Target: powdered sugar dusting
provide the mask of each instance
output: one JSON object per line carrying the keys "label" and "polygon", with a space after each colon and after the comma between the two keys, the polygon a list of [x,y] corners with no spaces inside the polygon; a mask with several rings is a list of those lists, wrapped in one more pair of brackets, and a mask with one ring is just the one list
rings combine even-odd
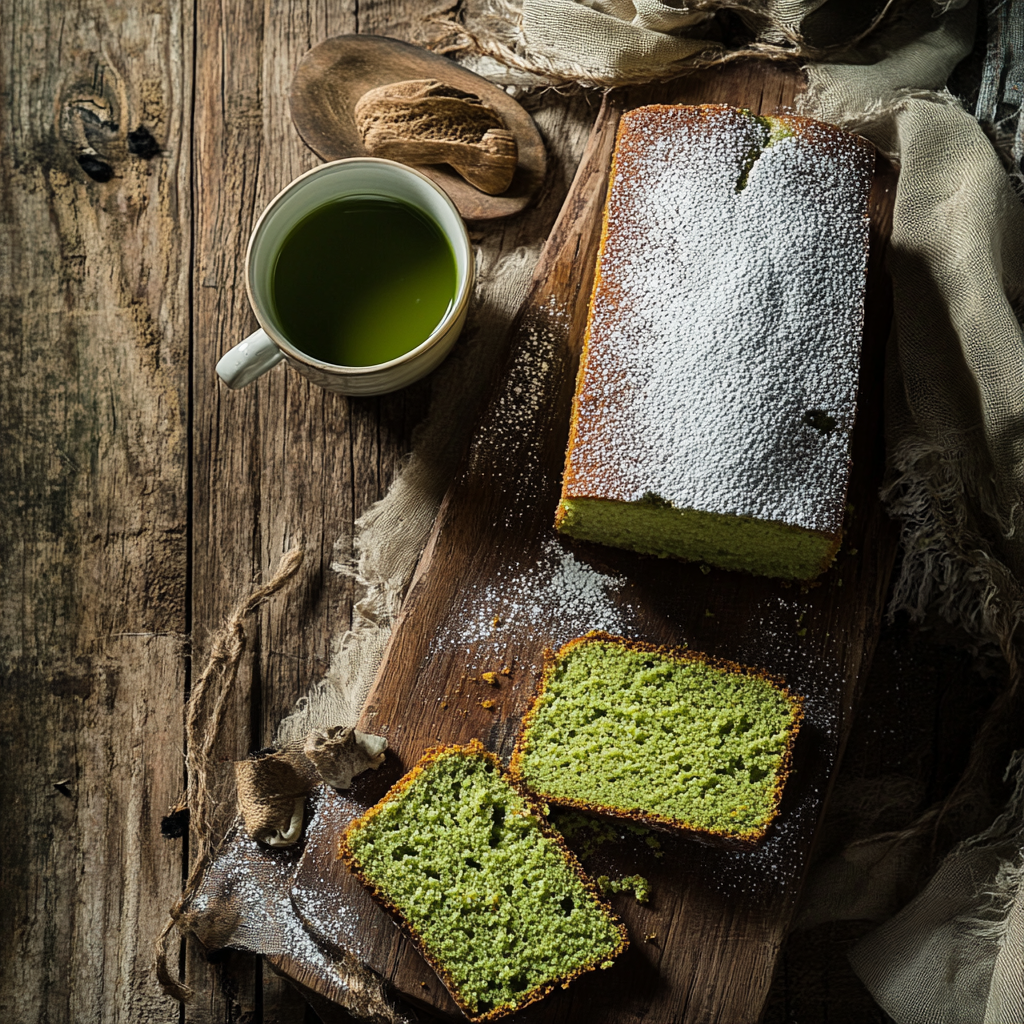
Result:
{"label": "powdered sugar dusting", "polygon": [[[290,892],[306,839],[295,847],[279,850],[266,848],[240,830],[228,843],[221,854],[207,872],[190,908],[221,941],[213,943],[271,956],[290,955],[299,959],[335,986],[339,978],[332,962],[320,948],[304,926],[292,902]],[[313,797],[309,805],[315,817],[317,802]],[[355,938],[354,921],[351,938]]]}
{"label": "powdered sugar dusting", "polygon": [[331,857],[335,854],[338,838],[350,821],[362,814],[366,809],[344,795],[324,787],[314,814],[306,827],[303,839],[305,846],[320,855],[304,857],[291,888],[292,902],[304,924],[318,937],[329,944],[342,947],[358,956],[363,956],[359,942],[360,917],[366,915],[367,901],[360,905],[352,902],[349,896],[331,880],[330,875],[315,868],[324,860],[322,851],[329,850]]}
{"label": "powdered sugar dusting", "polygon": [[623,596],[626,578],[602,572],[577,558],[565,542],[550,535],[541,539],[537,560],[508,563],[498,569],[486,585],[469,585],[462,604],[448,620],[449,624],[434,635],[434,650],[464,646],[468,655],[475,650],[477,658],[502,657],[511,632],[518,646],[534,640],[556,648],[591,629],[630,635],[635,621],[635,610]]}
{"label": "powdered sugar dusting", "polygon": [[[291,848],[273,849],[259,844],[238,827],[208,870],[188,908],[196,921],[197,933],[213,948],[227,947],[270,956],[291,956],[323,983],[322,994],[339,993],[347,986],[329,949],[340,947],[360,958],[364,955],[360,945],[360,916],[365,923],[367,913],[377,913],[368,895],[348,895],[325,875],[311,873],[307,847],[333,848],[342,826],[365,809],[325,788],[319,788],[307,799],[305,828],[300,842]],[[316,941],[317,934],[329,945],[323,947]]]}
{"label": "powdered sugar dusting", "polygon": [[783,793],[782,814],[773,822],[764,840],[753,850],[724,854],[713,879],[717,890],[739,896],[758,890],[776,895],[780,892],[796,892],[804,869],[807,837],[821,812],[825,796],[826,784],[836,762],[841,714],[842,676],[833,658],[824,657],[824,647],[807,639],[821,629],[820,609],[805,599],[774,594],[760,600],[730,648],[730,656],[781,676],[792,691],[803,696],[804,723],[796,742],[796,768]]}
{"label": "powdered sugar dusting", "polygon": [[782,522],[832,533],[841,526],[848,469],[849,436],[854,420],[866,268],[867,230],[866,201],[871,159],[866,148],[825,125],[770,141],[764,122],[736,109],[644,108],[625,115],[592,316],[584,390],[579,403],[577,441],[571,457],[571,495],[637,501],[652,493],[676,506]]}
{"label": "powdered sugar dusting", "polygon": [[497,400],[480,431],[474,438],[469,454],[466,473],[473,475],[485,470],[487,478],[505,493],[516,496],[517,506],[508,501],[501,506],[495,526],[511,526],[520,516],[519,508],[538,500],[548,483],[548,470],[542,455],[549,422],[548,415],[555,401],[566,355],[566,340],[569,324],[569,313],[552,298],[537,309],[532,309],[519,330],[511,364]]}
{"label": "powdered sugar dusting", "polygon": [[825,646],[816,641],[818,632],[823,627],[819,619],[820,610],[812,610],[808,601],[771,594],[758,602],[747,621],[746,629],[733,640],[733,654],[740,660],[756,665],[782,677],[791,688],[802,696],[805,728],[823,737],[835,737],[839,728],[839,703],[844,681],[836,657],[824,657]]}

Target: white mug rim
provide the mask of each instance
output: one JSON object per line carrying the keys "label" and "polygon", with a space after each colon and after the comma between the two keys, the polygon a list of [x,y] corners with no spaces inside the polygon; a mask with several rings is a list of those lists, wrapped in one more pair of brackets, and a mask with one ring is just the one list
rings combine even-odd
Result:
{"label": "white mug rim", "polygon": [[[469,300],[473,277],[472,271],[473,255],[467,229],[461,215],[448,195],[431,179],[413,167],[391,160],[373,157],[352,157],[323,163],[301,174],[278,192],[261,213],[250,235],[245,258],[245,286],[250,305],[261,327],[279,348],[296,361],[325,372],[349,376],[357,376],[378,373],[414,360],[443,339]],[[341,165],[354,163],[386,165],[419,178],[449,207],[461,229],[468,265],[461,287],[448,311],[431,334],[415,347],[390,361],[362,366],[351,366],[319,360],[294,346],[274,325],[255,297],[252,284],[252,252],[259,238],[262,226],[275,207],[306,180]],[[423,210],[446,238],[447,233],[428,212]]]}

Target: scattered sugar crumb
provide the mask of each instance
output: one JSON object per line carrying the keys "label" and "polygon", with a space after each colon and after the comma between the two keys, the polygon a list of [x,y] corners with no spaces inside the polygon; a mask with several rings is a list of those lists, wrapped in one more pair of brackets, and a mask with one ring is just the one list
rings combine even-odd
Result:
{"label": "scattered sugar crumb", "polygon": [[549,471],[542,456],[550,425],[550,412],[558,407],[557,397],[568,351],[567,342],[570,319],[568,311],[552,297],[547,303],[529,313],[516,336],[511,364],[499,397],[470,447],[467,473],[484,475],[505,493],[516,495],[516,502],[507,504],[499,511],[497,525],[509,527],[519,519],[520,508],[543,495],[549,480]]}
{"label": "scattered sugar crumb", "polygon": [[[434,650],[462,647],[482,664],[507,658],[507,635],[513,634],[517,643],[534,639],[554,648],[592,629],[630,635],[636,620],[635,608],[623,597],[627,580],[619,575],[604,573],[576,557],[566,541],[553,535],[541,538],[539,558],[532,562],[512,562],[500,568],[486,585],[467,584],[461,605],[455,607],[446,624],[437,631],[432,642]],[[494,672],[484,672],[482,676],[487,682]]]}

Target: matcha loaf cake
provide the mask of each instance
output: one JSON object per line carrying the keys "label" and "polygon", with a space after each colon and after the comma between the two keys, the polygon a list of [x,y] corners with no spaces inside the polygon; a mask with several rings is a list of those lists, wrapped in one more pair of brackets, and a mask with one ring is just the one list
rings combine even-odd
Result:
{"label": "matcha loaf cake", "polygon": [[783,785],[789,773],[792,747],[802,719],[802,702],[777,679],[753,669],[685,650],[667,649],[595,632],[569,642],[547,662],[539,688],[524,719],[511,764],[512,775],[544,800],[687,832],[691,837],[716,845],[747,847],[761,839],[777,814]]}
{"label": "matcha loaf cake", "polygon": [[793,116],[763,117],[722,106],[648,106],[623,114],[613,163],[586,338],[578,380],[557,527],[571,537],[770,576],[807,581],[827,568],[838,550],[845,510],[863,323],[873,151],[868,143],[831,125]]}
{"label": "matcha loaf cake", "polygon": [[536,1001],[553,989],[594,968],[608,966],[627,946],[626,930],[600,898],[577,861],[528,796],[502,773],[498,760],[475,741],[469,745],[434,748],[370,810],[348,828],[341,841],[341,854],[351,869],[396,916],[446,986],[459,1008],[473,1021],[490,1021]]}

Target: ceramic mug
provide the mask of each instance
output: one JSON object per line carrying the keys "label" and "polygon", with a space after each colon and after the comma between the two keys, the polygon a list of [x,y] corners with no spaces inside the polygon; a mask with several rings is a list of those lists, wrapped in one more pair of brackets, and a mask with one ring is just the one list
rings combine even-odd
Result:
{"label": "ceramic mug", "polygon": [[[261,328],[223,355],[216,367],[217,374],[231,388],[243,388],[283,360],[319,386],[348,395],[376,395],[394,391],[419,379],[435,368],[448,353],[464,326],[474,275],[473,254],[465,224],[447,194],[418,170],[393,161],[370,157],[346,159],[323,164],[294,180],[269,203],[252,231],[246,255],[245,278],[249,301]],[[304,352],[289,341],[276,317],[272,300],[272,285],[278,254],[291,230],[313,211],[330,202],[350,196],[367,196],[401,200],[427,216],[446,238],[454,255],[456,276],[455,294],[450,308],[433,332],[415,347],[390,361],[368,366],[344,366],[322,361]]]}

